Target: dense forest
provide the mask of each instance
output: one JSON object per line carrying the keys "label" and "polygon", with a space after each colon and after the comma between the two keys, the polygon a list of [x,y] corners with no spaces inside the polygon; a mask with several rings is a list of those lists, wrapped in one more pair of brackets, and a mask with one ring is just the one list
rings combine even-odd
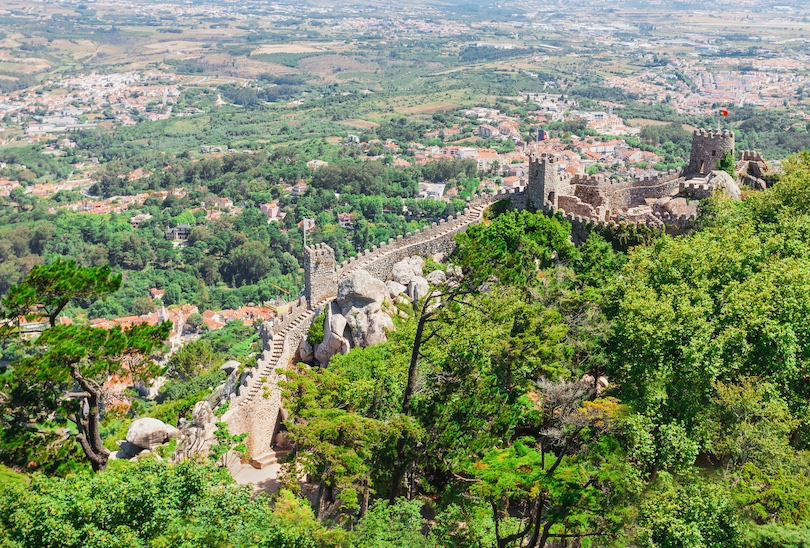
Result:
{"label": "dense forest", "polygon": [[[43,422],[27,394],[40,383],[60,382],[57,330],[48,349],[37,343],[3,372],[3,460],[12,465],[34,457],[19,445],[52,445],[40,457],[75,461],[74,467],[36,465],[50,474],[21,475],[8,469],[0,475],[0,546],[16,547],[129,545],[136,546],[486,546],[793,547],[810,545],[810,422],[808,363],[810,352],[810,153],[802,153],[785,161],[785,170],[774,187],[735,203],[717,196],[703,204],[697,230],[685,236],[649,235],[638,246],[612,245],[617,235],[593,233],[579,248],[570,243],[571,225],[555,216],[493,208],[487,221],[460,235],[446,283],[414,308],[404,307],[387,342],[334,357],[328,368],[296,365],[284,384],[288,429],[294,444],[278,495],[253,498],[208,463],[118,462],[103,473],[91,474],[74,444],[56,454],[47,430],[66,419],[57,412]],[[189,363],[206,363],[191,376],[211,371],[227,348],[210,339],[173,363],[176,372]],[[27,374],[36,363],[48,365],[37,378]],[[161,408],[168,421],[185,411]],[[301,471],[314,490],[304,497]]]}

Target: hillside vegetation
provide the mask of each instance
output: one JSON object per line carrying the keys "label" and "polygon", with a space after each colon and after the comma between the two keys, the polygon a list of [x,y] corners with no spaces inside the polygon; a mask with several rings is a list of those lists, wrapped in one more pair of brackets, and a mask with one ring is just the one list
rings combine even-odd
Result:
{"label": "hillside vegetation", "polygon": [[[776,186],[736,203],[716,196],[703,204],[698,229],[686,236],[653,235],[648,243],[617,252],[608,242],[620,237],[595,233],[579,248],[570,243],[570,224],[542,213],[504,211],[458,236],[459,249],[450,260],[464,272],[458,284],[438,287],[442,303],[424,302],[399,319],[387,342],[334,358],[327,369],[295,366],[284,385],[290,435],[295,443],[280,493],[270,499],[250,496],[213,469],[200,464],[118,463],[102,474],[69,473],[61,477],[32,476],[29,484],[7,471],[0,482],[0,547],[132,545],[136,546],[501,546],[635,546],[648,548],[810,546],[810,160],[806,152],[790,158]],[[13,387],[13,364],[2,379]],[[298,482],[305,470],[309,491]]]}

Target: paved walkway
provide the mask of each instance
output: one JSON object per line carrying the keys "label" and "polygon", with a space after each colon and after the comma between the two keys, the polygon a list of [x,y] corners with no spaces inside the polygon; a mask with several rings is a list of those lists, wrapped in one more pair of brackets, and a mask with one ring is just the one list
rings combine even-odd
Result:
{"label": "paved walkway", "polygon": [[237,470],[232,474],[237,484],[244,485],[252,484],[256,493],[265,491],[268,495],[276,493],[280,487],[278,479],[280,472],[281,464],[272,464],[260,470],[255,468],[249,464],[241,464]]}

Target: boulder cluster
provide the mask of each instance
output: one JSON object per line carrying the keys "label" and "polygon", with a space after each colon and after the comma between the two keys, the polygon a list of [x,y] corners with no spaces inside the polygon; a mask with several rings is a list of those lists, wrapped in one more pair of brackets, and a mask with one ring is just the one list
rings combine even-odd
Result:
{"label": "boulder cluster", "polygon": [[443,271],[436,270],[424,276],[424,259],[415,255],[393,264],[390,280],[384,282],[375,278],[365,270],[354,271],[338,283],[337,298],[326,307],[324,323],[324,338],[322,342],[313,346],[305,339],[299,344],[298,353],[300,360],[307,363],[319,363],[324,366],[337,353],[346,354],[354,346],[367,347],[387,340],[387,332],[395,328],[391,316],[397,312],[394,303],[409,304],[420,300],[430,293],[430,284],[443,284],[446,279]]}
{"label": "boulder cluster", "polygon": [[208,455],[212,446],[216,443],[215,435],[217,418],[208,402],[204,400],[196,403],[192,412],[192,420],[180,419],[179,429],[156,418],[141,418],[132,422],[128,429],[125,440],[118,440],[119,451],[111,455],[110,459],[126,459],[131,460],[145,454],[150,454],[158,447],[167,443],[173,439],[177,439],[177,447],[172,457],[175,462]]}

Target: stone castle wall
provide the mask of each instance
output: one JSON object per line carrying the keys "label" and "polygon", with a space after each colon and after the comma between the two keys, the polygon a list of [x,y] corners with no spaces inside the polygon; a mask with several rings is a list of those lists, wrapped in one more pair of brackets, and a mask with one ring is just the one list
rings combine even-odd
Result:
{"label": "stone castle wall", "polygon": [[408,256],[417,255],[449,254],[455,247],[455,235],[471,224],[478,222],[484,209],[496,201],[507,199],[511,201],[513,208],[521,209],[526,207],[526,196],[523,190],[502,189],[496,193],[483,193],[468,201],[466,208],[449,219],[443,219],[417,231],[396,237],[364,251],[336,266],[334,273],[324,271],[325,265],[334,263],[334,251],[323,243],[316,246],[320,253],[305,256],[305,278],[313,281],[305,287],[304,298],[312,308],[323,300],[336,295],[337,281],[354,271],[363,268],[376,278],[385,281],[390,273],[392,265]]}
{"label": "stone castle wall", "polygon": [[283,372],[294,359],[300,342],[305,338],[314,319],[323,306],[336,296],[338,279],[358,269],[364,269],[380,280],[386,280],[394,263],[405,257],[413,255],[449,254],[455,247],[455,235],[472,224],[479,222],[486,207],[498,200],[509,199],[513,208],[524,209],[527,203],[525,191],[503,190],[493,194],[483,194],[470,201],[464,211],[447,220],[442,220],[414,233],[392,239],[378,247],[374,247],[339,265],[335,262],[333,249],[323,243],[305,248],[305,293],[291,307],[289,312],[263,324],[260,330],[263,351],[255,366],[245,371],[242,376],[237,396],[233,399],[231,408],[223,417],[232,434],[249,433],[246,442],[251,456],[258,456],[270,449],[279,426],[279,418],[282,408],[281,388],[278,383],[284,380]]}

